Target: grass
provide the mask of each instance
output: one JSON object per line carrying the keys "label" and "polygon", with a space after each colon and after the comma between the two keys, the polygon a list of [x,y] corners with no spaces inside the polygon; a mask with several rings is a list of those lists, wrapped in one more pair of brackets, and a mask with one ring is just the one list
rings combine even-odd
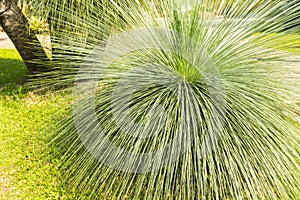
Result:
{"label": "grass", "polygon": [[60,108],[63,104],[67,103],[62,96],[54,95],[45,97],[40,97],[31,93],[25,96],[27,97],[9,96],[0,97],[0,111],[2,119],[0,123],[0,151],[1,157],[0,172],[0,178],[2,182],[2,186],[0,194],[0,199],[57,199],[64,194],[63,188],[60,184],[60,173],[57,167],[57,163],[47,156],[48,149],[46,145],[53,134],[55,120],[52,117]]}
{"label": "grass", "polygon": [[[28,92],[24,86],[18,85],[24,81],[27,71],[18,53],[14,50],[0,49],[0,146],[0,200],[13,199],[76,199],[75,193],[67,190],[62,177],[62,173],[58,166],[59,166],[58,158],[48,155],[53,154],[53,149],[46,145],[55,134],[55,123],[67,113],[63,111],[56,113],[70,103],[70,97],[66,94],[57,94],[49,93],[46,95],[39,95]],[[295,37],[295,48],[288,49],[280,48],[280,50],[285,50],[293,53],[300,54],[300,40],[299,35],[287,35],[283,37]]]}
{"label": "grass", "polygon": [[9,49],[0,49],[0,86],[1,84],[14,83],[19,83],[23,81],[27,72],[27,70],[20,56],[17,51]]}
{"label": "grass", "polygon": [[[64,112],[57,113],[71,101],[66,94],[55,94],[49,93],[46,95],[37,95],[27,91],[25,86],[20,86],[19,83],[23,81],[26,74],[26,68],[16,50],[0,50],[0,79],[1,81],[0,88],[2,88],[0,95],[0,158],[0,200],[13,199],[75,199],[75,196],[69,191],[67,192],[62,176],[57,159],[53,155],[53,149],[47,145],[49,141],[55,133],[55,123],[64,116]],[[9,85],[4,87],[2,83],[9,83]]]}

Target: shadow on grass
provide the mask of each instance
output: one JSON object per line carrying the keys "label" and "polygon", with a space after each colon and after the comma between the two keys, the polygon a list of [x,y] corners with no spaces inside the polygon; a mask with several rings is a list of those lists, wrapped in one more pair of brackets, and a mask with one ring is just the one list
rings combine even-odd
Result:
{"label": "shadow on grass", "polygon": [[23,93],[24,88],[19,86],[23,84],[28,73],[27,69],[25,65],[17,51],[13,49],[0,49],[0,93],[4,94],[13,95],[19,93]]}
{"label": "shadow on grass", "polygon": [[22,60],[7,58],[1,58],[0,56],[0,85],[11,84],[15,84],[22,83],[25,79],[26,73],[27,75],[27,70]]}

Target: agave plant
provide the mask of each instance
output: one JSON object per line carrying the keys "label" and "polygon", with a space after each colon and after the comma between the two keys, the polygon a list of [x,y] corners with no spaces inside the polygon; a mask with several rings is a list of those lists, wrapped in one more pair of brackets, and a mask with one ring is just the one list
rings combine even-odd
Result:
{"label": "agave plant", "polygon": [[[54,142],[64,149],[63,163],[66,168],[68,180],[71,186],[77,189],[81,198],[102,199],[300,199],[300,129],[297,112],[299,112],[299,76],[300,58],[294,55],[279,49],[292,48],[296,38],[300,39],[298,27],[294,25],[299,23],[299,3],[276,0],[188,1],[97,1],[93,0],[77,1],[62,1],[48,0],[52,25],[53,42],[57,53],[53,62],[61,69],[69,69],[66,77],[54,71],[48,74],[58,82],[74,83],[73,91],[74,101],[72,108],[72,116],[61,123],[60,132]],[[293,31],[293,37],[284,36]]]}

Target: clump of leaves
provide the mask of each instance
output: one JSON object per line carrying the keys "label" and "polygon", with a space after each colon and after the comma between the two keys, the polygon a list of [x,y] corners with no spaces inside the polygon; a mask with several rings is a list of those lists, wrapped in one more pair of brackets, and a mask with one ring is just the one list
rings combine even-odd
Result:
{"label": "clump of leaves", "polygon": [[49,25],[46,19],[47,18],[42,17],[42,11],[37,9],[37,7],[41,6],[39,4],[41,3],[29,0],[18,0],[17,4],[18,6],[21,10],[24,15],[28,20],[30,27],[31,31],[32,31],[36,34],[48,33],[49,31]]}
{"label": "clump of leaves", "polygon": [[83,194],[88,194],[90,198],[146,199],[300,199],[300,132],[297,112],[300,106],[295,103],[299,100],[299,57],[275,49],[286,47],[293,43],[293,38],[279,39],[290,31],[294,32],[300,29],[292,25],[299,23],[299,3],[288,3],[278,0],[255,1],[199,1],[115,1],[101,2],[90,0],[72,2],[49,0],[50,17],[54,30],[54,46],[56,53],[53,58],[59,69],[69,73],[63,77],[59,71],[48,73],[56,82],[63,83],[75,82],[74,91],[73,116],[61,123],[60,133],[55,141],[64,153],[63,158],[70,184]]}

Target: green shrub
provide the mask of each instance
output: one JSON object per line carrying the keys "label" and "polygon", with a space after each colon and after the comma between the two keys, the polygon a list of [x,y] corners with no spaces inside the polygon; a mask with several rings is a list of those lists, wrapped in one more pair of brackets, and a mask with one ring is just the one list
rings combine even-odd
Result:
{"label": "green shrub", "polygon": [[[74,93],[73,113],[61,123],[60,133],[54,141],[64,153],[62,160],[71,184],[81,194],[89,194],[89,198],[108,199],[299,199],[300,189],[300,141],[298,116],[294,111],[300,111],[296,101],[299,96],[298,66],[300,62],[299,58],[289,53],[276,50],[282,48],[289,49],[294,39],[287,37],[283,40],[283,30],[293,23],[295,13],[300,14],[295,8],[274,15],[272,21],[265,20],[282,6],[281,1],[266,1],[258,5],[256,1],[234,1],[224,5],[224,1],[218,1],[203,7],[200,1],[191,1],[193,5],[187,5],[187,1],[159,1],[157,6],[150,1],[127,1],[104,4],[89,0],[81,2],[84,6],[78,7],[74,16],[72,7],[77,3],[65,5],[66,1],[56,1],[48,8],[55,10],[58,17],[52,16],[57,28],[52,30],[57,36],[57,64],[66,69],[71,69],[77,73],[61,77],[61,74],[50,74],[55,81],[75,82]],[[94,15],[82,16],[80,8],[89,8]],[[221,19],[217,17],[221,9],[226,10],[227,16]],[[192,11],[186,12],[188,6],[192,6]],[[101,18],[97,18],[97,13],[101,13]],[[269,34],[275,32],[281,34]]]}

